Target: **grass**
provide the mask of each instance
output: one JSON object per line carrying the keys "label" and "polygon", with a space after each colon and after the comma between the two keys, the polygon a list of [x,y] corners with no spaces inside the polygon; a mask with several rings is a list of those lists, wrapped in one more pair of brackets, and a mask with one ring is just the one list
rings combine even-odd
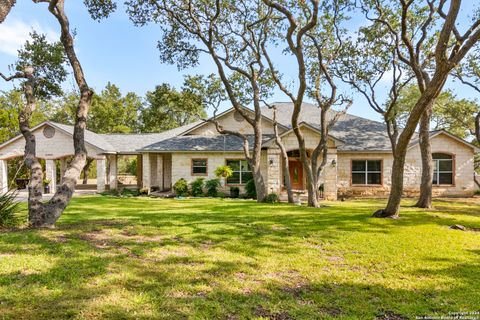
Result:
{"label": "grass", "polygon": [[54,230],[17,230],[0,232],[0,319],[182,319],[186,318],[205,319],[330,319],[408,319],[423,315],[446,315],[450,312],[478,311],[480,303],[480,232],[451,230],[449,225],[460,224],[470,227],[480,227],[480,213],[478,199],[435,201],[435,210],[426,211],[404,206],[400,220],[370,219],[371,212],[384,205],[383,201],[369,200],[327,203],[325,208],[314,209],[284,205],[259,205],[252,201],[205,199],[177,200],[171,199],[92,197],[75,198]]}

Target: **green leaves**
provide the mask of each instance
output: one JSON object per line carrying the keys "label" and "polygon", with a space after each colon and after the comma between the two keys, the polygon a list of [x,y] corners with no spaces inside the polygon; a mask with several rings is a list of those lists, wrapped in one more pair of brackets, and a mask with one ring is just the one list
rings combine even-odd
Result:
{"label": "green leaves", "polygon": [[53,96],[58,96],[62,94],[61,83],[66,80],[67,74],[66,68],[67,61],[63,46],[60,42],[51,43],[47,41],[46,36],[33,31],[30,35],[31,39],[26,42],[22,49],[18,50],[18,60],[15,65],[16,71],[23,72],[28,67],[32,67],[34,71],[34,75],[36,79],[35,93],[38,98],[50,98]]}
{"label": "green leaves", "polygon": [[92,19],[97,20],[97,21],[109,17],[109,15],[115,11],[117,7],[117,4],[112,0],[84,0],[84,3]]}
{"label": "green leaves", "polygon": [[140,112],[140,119],[142,123],[142,130],[145,132],[159,132],[171,129],[188,124],[206,116],[206,112],[202,103],[202,97],[198,94],[205,91],[197,87],[195,91],[184,88],[179,91],[167,84],[158,85],[153,91],[146,92],[146,103]]}

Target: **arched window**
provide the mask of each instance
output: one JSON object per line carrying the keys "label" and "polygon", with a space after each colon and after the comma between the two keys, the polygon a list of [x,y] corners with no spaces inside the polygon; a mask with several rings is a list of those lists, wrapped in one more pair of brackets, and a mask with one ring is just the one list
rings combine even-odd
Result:
{"label": "arched window", "polygon": [[454,184],[453,156],[449,154],[439,153],[432,153],[434,173],[433,174],[433,185],[450,185]]}

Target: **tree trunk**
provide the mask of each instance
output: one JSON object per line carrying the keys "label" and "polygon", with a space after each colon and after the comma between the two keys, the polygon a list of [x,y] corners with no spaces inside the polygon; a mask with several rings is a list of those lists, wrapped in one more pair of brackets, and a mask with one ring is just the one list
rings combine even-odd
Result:
{"label": "tree trunk", "polygon": [[292,124],[293,130],[297,138],[298,145],[299,147],[300,159],[302,163],[304,171],[306,172],[306,181],[307,185],[308,201],[307,205],[311,207],[319,207],[317,195],[317,191],[315,187],[316,181],[314,177],[314,173],[312,172],[311,161],[308,157],[307,150],[306,150],[304,137],[302,131],[300,130],[298,122],[301,109],[302,100],[297,100],[294,104],[294,109],[292,115]]}
{"label": "tree trunk", "polygon": [[276,118],[276,108],[274,105],[273,110],[273,116],[275,140],[276,144],[280,150],[282,158],[283,164],[283,169],[285,186],[287,193],[288,203],[293,203],[295,202],[292,189],[291,183],[291,179],[289,169],[289,163],[288,154],[279,134],[278,129],[278,124]]}
{"label": "tree trunk", "polygon": [[422,116],[420,123],[420,127],[419,142],[421,151],[422,165],[422,175],[420,189],[420,196],[418,201],[415,206],[420,208],[424,208],[428,209],[432,208],[432,191],[433,175],[432,158],[430,138],[430,124],[432,112],[432,107],[430,106],[425,112]]}
{"label": "tree trunk", "polygon": [[69,203],[73,195],[77,181],[86,163],[87,157],[87,151],[85,145],[84,138],[87,116],[93,94],[86,81],[82,68],[75,51],[73,38],[70,32],[68,18],[64,11],[64,0],[49,3],[49,11],[55,16],[61,27],[61,35],[60,39],[64,47],[69,62],[72,67],[75,80],[80,90],[80,97],[77,108],[73,135],[74,157],[63,176],[61,184],[52,198],[49,202],[44,204],[41,214],[36,216],[29,224],[33,227],[45,227],[49,228],[53,227]]}
{"label": "tree trunk", "polygon": [[480,112],[476,115],[475,120],[475,131],[477,142],[479,142],[480,144]]}
{"label": "tree trunk", "polygon": [[19,114],[19,124],[20,130],[25,140],[25,145],[24,162],[30,173],[30,178],[28,186],[28,220],[30,224],[36,223],[42,217],[43,211],[42,197],[43,177],[43,170],[41,165],[36,156],[36,141],[35,136],[30,130],[30,126],[29,124],[30,118],[36,107],[36,101],[34,92],[35,80],[33,74],[33,70],[30,68],[26,68],[25,73],[27,79],[23,85],[23,92],[26,100],[26,104]]}
{"label": "tree trunk", "polygon": [[88,180],[90,168],[93,161],[93,159],[87,159],[86,165],[85,166],[83,170],[83,182],[82,180],[83,185],[87,185],[88,184]]}
{"label": "tree trunk", "polygon": [[257,168],[252,168],[253,172],[252,171],[253,175],[256,189],[257,197],[257,202],[261,203],[264,202],[267,195],[267,190],[262,174],[260,170],[260,166],[255,167]]}
{"label": "tree trunk", "polygon": [[433,105],[441,90],[448,76],[450,69],[445,67],[441,71],[437,71],[428,86],[419,99],[412,110],[405,126],[399,137],[394,154],[393,152],[394,159],[392,167],[391,188],[389,199],[385,209],[376,211],[373,215],[375,217],[384,217],[397,218],[399,215],[399,211],[401,199],[403,193],[404,181],[404,168],[406,155],[408,150],[409,144],[422,115],[429,107]]}
{"label": "tree trunk", "polygon": [[11,9],[12,9],[16,2],[16,0],[0,0],[0,24],[4,22]]}
{"label": "tree trunk", "polygon": [[291,179],[289,169],[289,162],[288,155],[283,144],[284,143],[281,143],[281,147],[277,144],[281,150],[281,156],[283,164],[283,168],[284,176],[283,174],[285,184],[286,192],[287,190],[287,195],[288,203],[294,204],[293,203],[295,202],[292,189],[291,183]]}

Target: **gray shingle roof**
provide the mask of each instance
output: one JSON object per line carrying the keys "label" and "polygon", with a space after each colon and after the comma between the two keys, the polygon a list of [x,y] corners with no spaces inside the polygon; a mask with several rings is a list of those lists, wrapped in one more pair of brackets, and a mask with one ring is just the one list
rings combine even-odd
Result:
{"label": "gray shingle roof", "polygon": [[[387,151],[391,150],[390,140],[389,140],[385,124],[349,114],[343,114],[330,130],[329,134],[334,137],[346,143],[338,148],[341,151]],[[299,122],[305,122],[319,129],[320,125],[320,113],[318,107],[309,103],[304,103],[299,118]],[[277,121],[286,126],[291,127],[291,117],[293,109],[293,103],[274,103],[277,109]],[[273,117],[273,110],[266,107],[262,109],[262,113],[269,117]],[[336,111],[331,111],[330,116],[332,117]]]}
{"label": "gray shingle roof", "polygon": [[[143,148],[141,151],[196,151],[243,151],[242,143],[243,143],[242,139],[236,136],[230,135],[218,135],[210,136],[189,135],[185,136],[178,136],[158,142]],[[254,135],[249,135],[248,137],[251,148],[253,147]],[[269,140],[274,136],[268,135],[263,135],[263,143]]]}
{"label": "gray shingle roof", "polygon": [[[85,141],[101,149],[106,153],[138,153],[138,150],[146,146],[174,137],[195,126],[203,121],[198,121],[193,123],[159,133],[143,134],[98,134],[88,130],[85,130]],[[68,133],[73,135],[74,127],[72,126],[49,121],[48,123],[55,126]]]}
{"label": "gray shingle roof", "polygon": [[137,153],[139,149],[141,149],[152,144],[177,136],[202,122],[203,121],[198,121],[193,123],[159,133],[131,134],[102,134],[100,135],[114,147],[117,152],[122,153]]}
{"label": "gray shingle roof", "polygon": [[[88,130],[85,130],[85,142],[86,142],[92,145],[101,149],[105,152],[115,152],[115,148],[107,141],[102,137],[103,136]],[[62,124],[50,121],[49,121],[46,123],[48,123],[59,128],[64,131],[72,135],[73,135],[74,131],[74,126]]]}

